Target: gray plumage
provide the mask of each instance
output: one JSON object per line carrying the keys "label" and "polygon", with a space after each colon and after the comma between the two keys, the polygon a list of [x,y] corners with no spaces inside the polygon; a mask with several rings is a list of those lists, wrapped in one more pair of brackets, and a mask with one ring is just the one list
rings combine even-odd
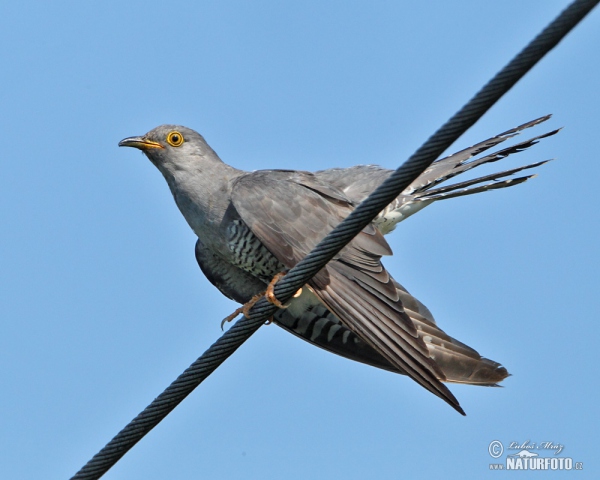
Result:
{"label": "gray plumage", "polygon": [[[381,263],[381,257],[393,253],[383,236],[392,230],[399,222],[435,201],[520,184],[533,175],[515,177],[510,175],[544,164],[540,162],[443,187],[439,185],[448,179],[482,164],[497,161],[529,147],[542,138],[555,134],[556,130],[476,159],[473,157],[549,118],[542,117],[435,162],[302,289],[301,295],[290,302],[289,308],[279,310],[274,317],[275,323],[306,341],[348,358],[409,376],[464,414],[457,400],[442,382],[494,385],[509,375],[504,367],[479,355],[476,351],[444,333],[436,324],[431,312],[391,277]],[[241,171],[223,163],[197,132],[182,126],[162,125],[143,136],[124,139],[119,145],[140,148],[164,176],[179,208],[197,236],[196,258],[204,274],[224,295],[242,304],[263,290],[275,274],[291,268],[302,258],[360,202],[390,175],[391,171],[372,165],[330,169],[313,173],[288,170]]]}

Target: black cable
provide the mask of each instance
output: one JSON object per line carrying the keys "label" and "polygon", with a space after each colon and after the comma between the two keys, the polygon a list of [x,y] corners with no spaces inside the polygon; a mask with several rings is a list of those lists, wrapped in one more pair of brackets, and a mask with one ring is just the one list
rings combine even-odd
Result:
{"label": "black cable", "polygon": [[[447,148],[471,126],[575,26],[585,17],[600,0],[576,0],[568,7],[484,87],[458,112],[424,143],[416,152],[364,201],[281,280],[275,285],[275,295],[283,302],[288,301],[296,291],[304,285],[382,210],[407,187]],[[122,430],[71,479],[90,480],[99,478],[115,464],[119,459],[165,417],[206,378],[257,330],[278,309],[263,298],[251,310],[248,318],[244,317],[238,321],[143,411]]]}

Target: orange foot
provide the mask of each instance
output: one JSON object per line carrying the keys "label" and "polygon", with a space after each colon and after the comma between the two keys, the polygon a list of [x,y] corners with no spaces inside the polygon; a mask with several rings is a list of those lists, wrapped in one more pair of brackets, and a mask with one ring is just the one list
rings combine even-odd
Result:
{"label": "orange foot", "polygon": [[241,307],[237,309],[231,314],[222,320],[221,325],[221,329],[223,330],[225,323],[230,322],[234,319],[241,313],[245,316],[248,317],[250,309],[255,305],[257,301],[265,295],[265,291],[255,295],[246,303]]}
{"label": "orange foot", "polygon": [[[287,308],[290,304],[282,304],[276,297],[274,291],[275,284],[287,273],[284,272],[280,272],[273,277],[266,290],[254,296],[246,303],[241,307],[237,309],[231,314],[221,321],[221,328],[223,331],[224,324],[231,321],[241,313],[248,318],[250,309],[264,296],[269,303],[273,304],[279,308]],[[293,298],[296,298],[300,296],[302,292],[302,287],[294,294]],[[273,316],[264,323],[268,325],[273,322]]]}
{"label": "orange foot", "polygon": [[[286,275],[286,272],[280,272],[273,277],[266,290],[264,295],[266,299],[269,303],[273,304],[279,308],[289,308],[289,302],[286,304],[282,304],[276,297],[274,292],[274,288],[276,284],[280,279]],[[293,296],[292,298],[298,298],[302,293],[302,288],[300,288]]]}

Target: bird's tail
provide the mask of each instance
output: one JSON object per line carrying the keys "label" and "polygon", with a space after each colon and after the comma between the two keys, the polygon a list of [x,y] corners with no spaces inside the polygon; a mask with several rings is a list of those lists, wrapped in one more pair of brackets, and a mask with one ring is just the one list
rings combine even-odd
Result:
{"label": "bird's tail", "polygon": [[523,182],[535,175],[506,178],[519,172],[543,165],[546,161],[539,162],[499,172],[443,187],[433,188],[457,175],[461,174],[481,165],[495,162],[522,151],[536,144],[542,139],[558,133],[559,129],[548,132],[476,159],[474,157],[487,150],[517,135],[523,130],[537,125],[549,119],[551,115],[548,115],[523,124],[454,154],[436,161],[405,190],[402,194],[412,194],[416,200],[435,200],[477,193],[484,191],[512,186]]}
{"label": "bird's tail", "polygon": [[[427,169],[389,205],[378,216],[374,222],[385,235],[393,230],[398,223],[435,201],[513,186],[522,183],[536,175],[512,176],[517,173],[542,165],[549,160],[542,161],[445,186],[437,186],[456,176],[481,165],[495,162],[533,146],[542,139],[555,134],[561,129],[557,129],[478,158],[474,158],[483,152],[517,135],[523,130],[539,124],[549,119],[549,115],[526,123],[449,156],[436,161]],[[379,173],[376,169],[373,174]]]}

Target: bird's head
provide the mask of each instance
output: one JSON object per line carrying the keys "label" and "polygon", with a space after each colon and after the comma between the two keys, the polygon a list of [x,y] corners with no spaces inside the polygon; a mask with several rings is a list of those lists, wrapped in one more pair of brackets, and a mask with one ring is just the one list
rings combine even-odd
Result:
{"label": "bird's head", "polygon": [[199,133],[186,127],[177,125],[162,125],[155,128],[144,135],[125,138],[119,142],[119,146],[133,147],[142,151],[161,171],[183,169],[190,166],[190,162],[195,163],[202,159],[216,160],[220,162],[217,156]]}

